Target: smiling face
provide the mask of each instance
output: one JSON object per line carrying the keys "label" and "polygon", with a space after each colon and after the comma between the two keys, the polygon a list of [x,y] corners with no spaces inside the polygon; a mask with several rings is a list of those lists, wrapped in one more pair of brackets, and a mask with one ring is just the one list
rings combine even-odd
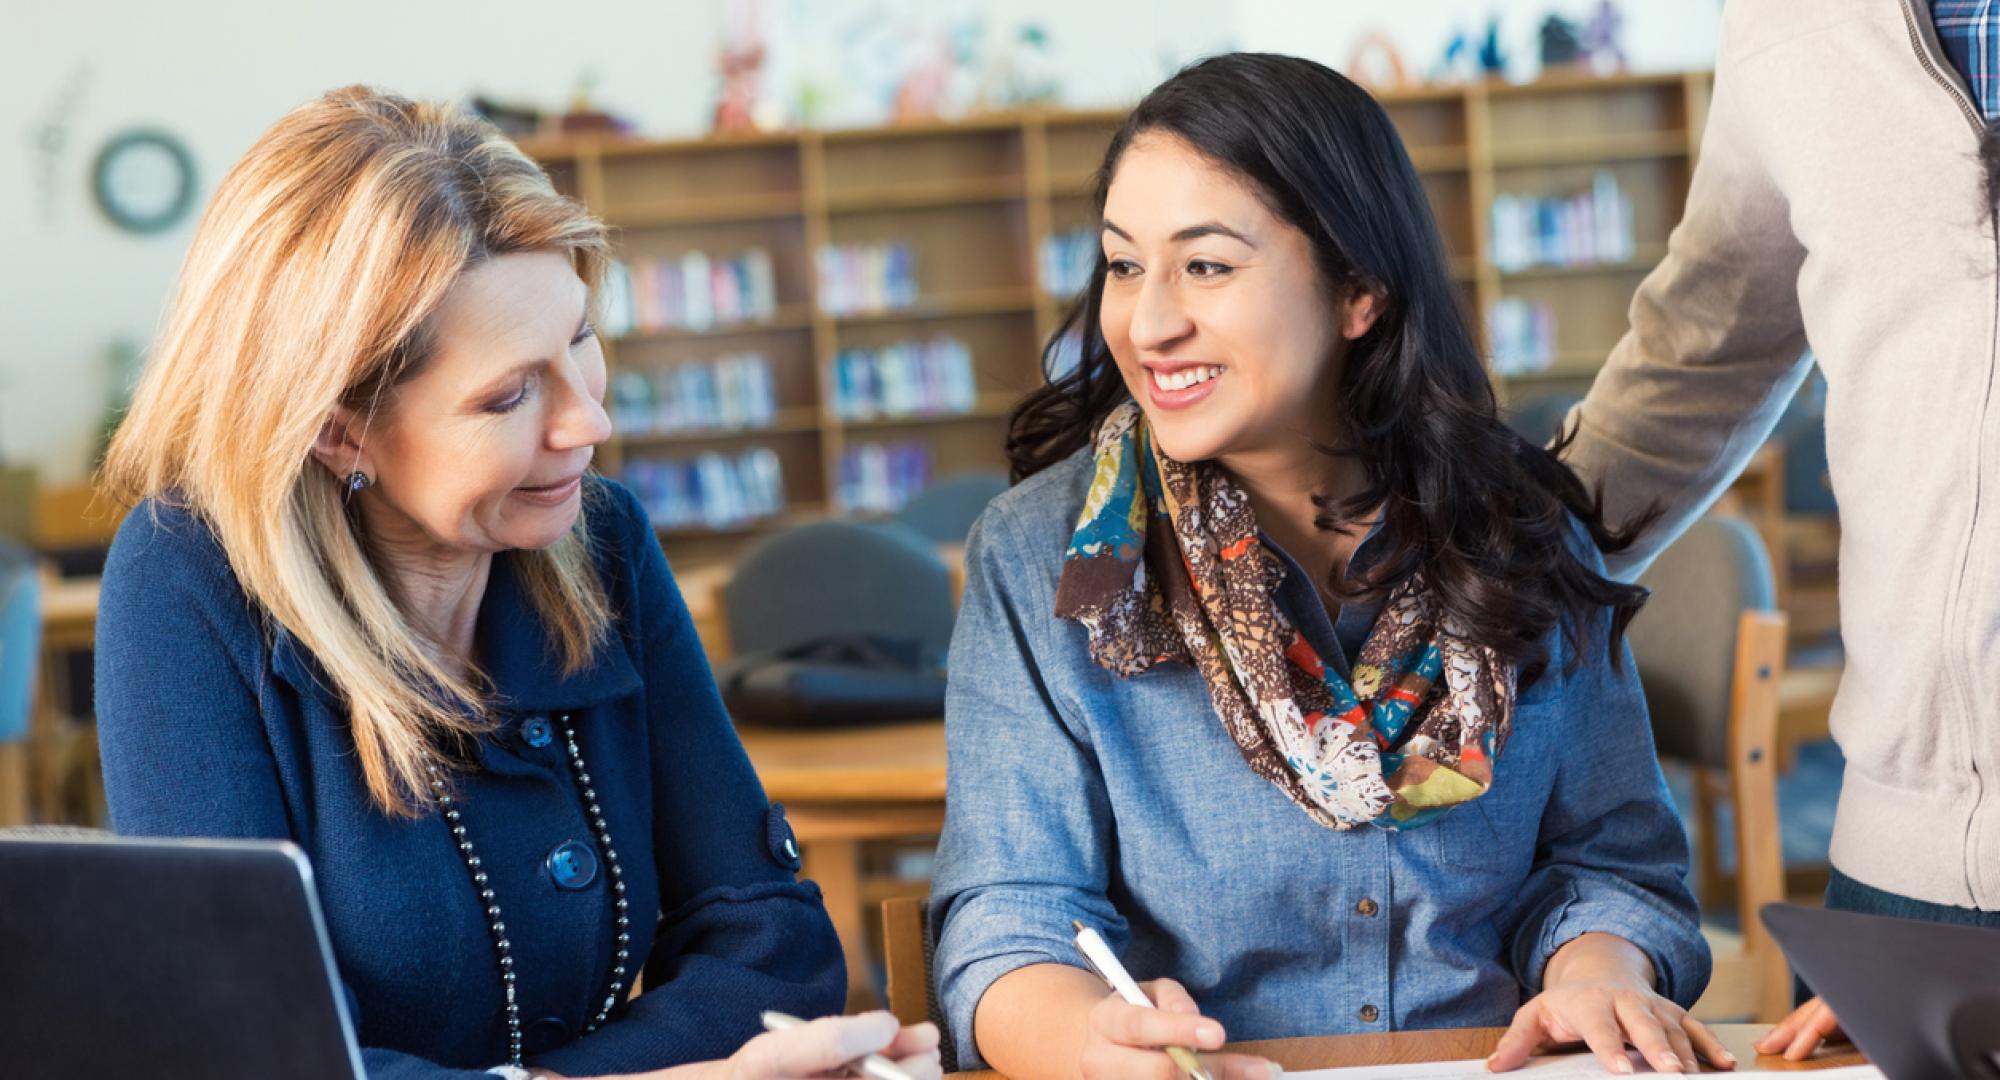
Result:
{"label": "smiling face", "polygon": [[1106,197],[1101,240],[1109,268],[1101,300],[1100,329],[1129,391],[1142,407],[1161,448],[1169,457],[1189,463],[1292,446],[1333,438],[1333,402],[1346,342],[1368,331],[1378,306],[1366,293],[1342,304],[1320,271],[1307,234],[1273,214],[1254,186],[1172,135],[1146,133],[1133,140],[1119,160]]}
{"label": "smiling face", "polygon": [[500,255],[465,271],[426,326],[433,346],[418,373],[387,390],[372,419],[341,408],[314,450],[321,462],[342,478],[358,467],[374,481],[357,496],[370,538],[396,549],[460,555],[546,547],[567,534],[579,515],[581,482],[595,449],[611,432],[602,403],[607,375],[602,347],[586,320],[587,289],[564,254],[540,252]]}

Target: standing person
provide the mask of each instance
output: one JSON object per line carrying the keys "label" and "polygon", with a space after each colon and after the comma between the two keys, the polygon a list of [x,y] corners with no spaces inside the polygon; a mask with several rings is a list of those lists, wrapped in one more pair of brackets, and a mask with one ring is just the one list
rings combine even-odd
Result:
{"label": "standing person", "polygon": [[723,708],[688,614],[646,516],[629,492],[589,472],[595,446],[607,437],[605,358],[588,313],[609,253],[604,228],[493,127],[455,110],[352,87],[325,95],[282,118],[225,178],[193,241],[163,335],[110,450],[104,479],[119,498],[139,502],[120,530],[105,571],[97,650],[98,717],[112,824],[131,835],[291,839],[308,854],[370,1080],[637,1075],[692,1080],[793,1080],[884,1049],[921,1075],[938,1076],[935,1028],[899,1029],[887,1014],[835,1019],[759,1036],[762,1009],[819,1017],[842,1009],[845,966],[817,887],[803,882],[782,810],[769,806]]}
{"label": "standing person", "polygon": [[[1847,662],[1830,721],[1847,763],[1832,842],[1828,906],[2000,928],[2000,462],[2000,400],[1996,400],[1996,234],[1991,124],[2000,111],[2000,5],[1990,0],[1736,0],[1726,8],[1712,104],[1684,219],[1631,305],[1631,328],[1576,411],[1565,461],[1604,496],[1609,515],[1663,504],[1665,521],[1608,563],[1615,574],[1633,575],[1720,494],[1767,436],[1809,367],[1808,342],[1825,376],[1829,469],[1841,516],[1840,615]],[[1836,1028],[1830,1012],[1814,1000],[1783,1023],[1758,1049],[1803,1057]]]}

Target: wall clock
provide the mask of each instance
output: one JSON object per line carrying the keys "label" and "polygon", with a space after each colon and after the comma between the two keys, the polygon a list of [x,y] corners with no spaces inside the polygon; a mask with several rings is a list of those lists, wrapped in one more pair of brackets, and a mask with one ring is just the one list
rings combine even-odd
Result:
{"label": "wall clock", "polygon": [[194,159],[184,144],[175,137],[159,130],[135,129],[116,135],[99,151],[92,169],[93,194],[100,208],[120,229],[137,234],[158,233],[180,222],[192,208],[197,193]]}

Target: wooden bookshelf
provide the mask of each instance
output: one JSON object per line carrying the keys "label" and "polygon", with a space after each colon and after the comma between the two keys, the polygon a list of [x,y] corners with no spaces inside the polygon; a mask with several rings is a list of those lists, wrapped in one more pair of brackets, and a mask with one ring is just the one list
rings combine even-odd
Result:
{"label": "wooden bookshelf", "polygon": [[[700,329],[658,329],[605,341],[614,370],[653,371],[730,354],[756,353],[770,363],[777,414],[769,426],[616,435],[599,458],[609,475],[636,458],[768,445],[782,464],[786,510],[775,518],[725,528],[661,530],[670,554],[681,565],[728,559],[772,529],[839,512],[840,459],[849,445],[907,441],[927,448],[933,481],[969,470],[1003,470],[1004,418],[1021,395],[1041,382],[1041,350],[1069,305],[1038,281],[1038,253],[1046,237],[1092,228],[1097,165],[1122,111],[1031,111],[879,128],[656,141],[598,138],[523,143],[557,182],[612,225],[620,259],[672,259],[694,250],[720,255],[761,247],[773,260],[777,306],[767,319]],[[1551,365],[1543,372],[1500,380],[1502,396],[1523,397],[1584,386],[1624,331],[1631,291],[1660,257],[1682,210],[1708,105],[1709,75],[1693,73],[1600,79],[1564,75],[1529,84],[1432,87],[1379,95],[1403,136],[1435,209],[1465,306],[1483,338],[1486,311],[1513,297],[1546,305],[1557,326]],[[1632,209],[1630,258],[1502,270],[1493,262],[1492,203],[1497,196],[1563,197],[1588,188],[1600,171],[1612,173]],[[962,340],[973,356],[977,403],[965,413],[843,419],[834,406],[835,358],[849,348],[876,348],[940,335]],[[904,244],[914,255],[916,302],[900,310],[829,314],[819,304],[815,252],[828,245]]]}

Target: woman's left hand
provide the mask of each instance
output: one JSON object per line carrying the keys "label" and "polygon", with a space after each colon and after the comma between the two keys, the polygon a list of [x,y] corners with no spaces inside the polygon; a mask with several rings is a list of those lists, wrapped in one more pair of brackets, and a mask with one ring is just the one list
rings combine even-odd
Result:
{"label": "woman's left hand", "polygon": [[1542,1046],[1581,1041],[1616,1075],[1635,1071],[1626,1050],[1628,1044],[1638,1049],[1654,1070],[1663,1073],[1699,1072],[1698,1057],[1722,1069],[1734,1069],[1735,1059],[1703,1024],[1687,1015],[1681,1007],[1655,992],[1651,961],[1630,942],[1610,934],[1584,934],[1561,947],[1546,966],[1543,992],[1523,1005],[1487,1063],[1490,1072],[1518,1069]]}

